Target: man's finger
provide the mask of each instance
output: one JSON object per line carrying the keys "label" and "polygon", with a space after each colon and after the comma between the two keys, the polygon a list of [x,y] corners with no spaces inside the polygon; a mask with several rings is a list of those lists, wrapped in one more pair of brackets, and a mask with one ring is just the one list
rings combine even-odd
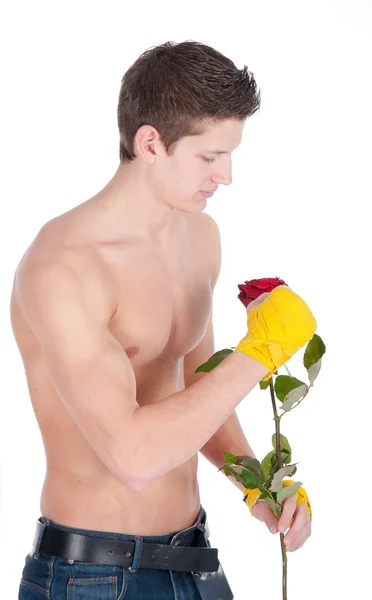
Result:
{"label": "man's finger", "polygon": [[287,530],[290,524],[292,518],[296,510],[296,498],[297,497],[293,496],[286,499],[283,503],[282,514],[279,519],[278,524],[278,529],[282,534]]}
{"label": "man's finger", "polygon": [[253,509],[252,515],[259,520],[265,523],[269,530],[271,531],[273,526],[275,526],[275,531],[272,533],[276,533],[278,531],[277,528],[278,519],[277,518],[264,500],[259,500],[255,505]]}
{"label": "man's finger", "polygon": [[310,518],[305,508],[305,504],[299,504],[296,509],[294,522],[289,531],[284,537],[284,543],[288,550],[289,551],[294,551],[303,546],[305,542],[311,534],[311,523]]}

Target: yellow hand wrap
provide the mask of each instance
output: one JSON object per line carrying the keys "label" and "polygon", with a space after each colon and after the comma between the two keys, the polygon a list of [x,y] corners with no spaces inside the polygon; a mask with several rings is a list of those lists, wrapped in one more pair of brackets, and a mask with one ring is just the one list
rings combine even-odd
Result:
{"label": "yellow hand wrap", "polygon": [[311,339],[317,328],[317,323],[311,311],[302,298],[286,286],[279,286],[271,291],[261,304],[254,306],[248,311],[247,320],[248,331],[246,335],[234,350],[243,352],[262,363],[269,369],[269,373],[264,377],[263,381],[270,379],[273,373]]}
{"label": "yellow hand wrap", "polygon": [[[303,487],[301,486],[297,491],[295,495],[297,505],[304,503],[305,505],[306,511],[310,516],[310,520],[312,523],[312,511],[310,501],[307,493]],[[244,488],[244,496],[248,495],[245,501],[252,515],[253,508],[256,503],[259,496],[260,496],[261,492],[258,488],[250,489]],[[292,485],[295,482],[292,480],[282,480],[282,486],[285,487]],[[289,526],[291,527],[295,518],[293,516]]]}

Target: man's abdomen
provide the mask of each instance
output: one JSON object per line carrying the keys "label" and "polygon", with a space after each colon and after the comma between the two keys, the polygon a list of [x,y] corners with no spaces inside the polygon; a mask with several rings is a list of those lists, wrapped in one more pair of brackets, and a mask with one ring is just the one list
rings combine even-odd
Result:
{"label": "man's abdomen", "polygon": [[185,528],[193,523],[200,509],[200,500],[197,476],[198,457],[197,452],[190,460],[163,476],[141,491],[134,490],[126,487],[107,471],[105,475],[100,474],[94,477],[86,475],[83,470],[79,473],[76,463],[71,471],[56,469],[49,465],[42,491],[40,503],[41,515],[60,524],[72,527],[141,535],[161,535]]}

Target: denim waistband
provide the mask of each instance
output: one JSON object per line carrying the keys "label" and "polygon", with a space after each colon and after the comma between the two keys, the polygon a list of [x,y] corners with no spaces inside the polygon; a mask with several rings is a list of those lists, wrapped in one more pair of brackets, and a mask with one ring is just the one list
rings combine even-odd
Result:
{"label": "denim waistband", "polygon": [[149,543],[156,543],[172,545],[191,545],[193,541],[196,529],[204,533],[207,539],[209,536],[209,527],[207,521],[207,515],[204,507],[200,505],[199,513],[194,523],[190,526],[180,530],[176,530],[166,534],[158,535],[141,536],[134,534],[126,534],[114,532],[79,528],[71,527],[60,524],[43,516],[39,517],[38,521],[43,525],[40,529],[38,539],[35,539],[33,545],[33,551],[38,557],[41,540],[46,527],[50,527],[69,532],[97,538],[107,538],[119,541],[132,542],[136,542],[136,544]]}

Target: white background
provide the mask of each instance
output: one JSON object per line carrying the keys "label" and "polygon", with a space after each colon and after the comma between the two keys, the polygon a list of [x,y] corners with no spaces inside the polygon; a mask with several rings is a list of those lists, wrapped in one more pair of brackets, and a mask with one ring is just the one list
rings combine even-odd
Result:
{"label": "white background", "polygon": [[[246,331],[244,306],[237,300],[237,284],[252,278],[280,276],[306,300],[316,317],[319,333],[327,347],[320,376],[305,402],[282,420],[282,430],[292,445],[294,461],[300,461],[297,476],[309,493],[313,507],[313,534],[300,550],[288,554],[289,600],[367,597],[370,578],[371,502],[370,466],[371,374],[370,221],[366,215],[371,201],[371,56],[372,10],[369,1],[189,2],[183,4],[172,2],[7,2],[1,20],[1,169],[1,355],[1,507],[0,588],[7,600],[16,599],[23,560],[31,548],[45,468],[44,449],[28,396],[23,367],[10,327],[9,300],[14,271],[24,251],[45,222],[91,197],[111,178],[118,165],[117,101],[122,74],[145,49],[169,40],[178,42],[191,39],[216,47],[242,68],[247,63],[262,92],[262,109],[247,122],[240,147],[233,155],[233,185],[221,188],[204,209],[219,223],[223,248],[222,271],[215,291],[214,318],[216,350],[236,345]],[[281,599],[281,558],[279,536],[272,536],[263,523],[252,518],[237,488],[200,455],[199,478],[202,502],[208,513],[212,545],[219,548],[219,556],[237,600],[255,597]],[[273,427],[270,395],[257,387],[236,408],[244,429],[259,460],[270,450]],[[292,374],[303,379],[302,351],[288,363]]]}

